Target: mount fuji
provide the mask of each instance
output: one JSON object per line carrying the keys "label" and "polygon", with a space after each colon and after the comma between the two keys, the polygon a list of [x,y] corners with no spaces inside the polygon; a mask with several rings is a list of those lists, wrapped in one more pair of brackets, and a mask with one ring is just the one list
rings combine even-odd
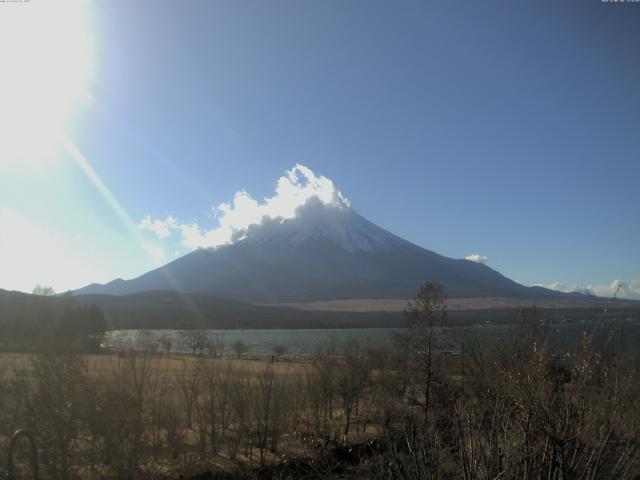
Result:
{"label": "mount fuji", "polygon": [[230,299],[257,304],[308,302],[349,299],[404,299],[413,297],[423,281],[436,281],[442,284],[449,297],[515,297],[536,299],[564,297],[568,295],[538,287],[527,287],[514,282],[486,265],[468,260],[449,258],[411,243],[374,224],[361,216],[346,202],[328,203],[313,197],[298,207],[293,218],[267,218],[235,234],[233,242],[219,247],[198,249],[168,264],[130,280],[118,279],[103,285],[93,284],[76,291],[76,294],[126,295],[151,291],[174,291]]}

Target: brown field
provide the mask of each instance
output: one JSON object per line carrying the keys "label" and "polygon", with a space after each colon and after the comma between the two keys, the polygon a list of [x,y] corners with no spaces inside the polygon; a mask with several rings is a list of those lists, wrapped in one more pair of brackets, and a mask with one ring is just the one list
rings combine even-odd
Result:
{"label": "brown field", "polygon": [[[301,355],[297,356],[287,355],[273,361],[270,356],[246,358],[237,358],[233,356],[227,356],[217,359],[216,363],[221,368],[231,367],[236,374],[253,378],[263,367],[267,366],[279,376],[302,376],[309,365],[309,357]],[[133,357],[143,358],[143,352],[117,353],[101,354],[84,354],[78,355],[86,365],[89,377],[94,380],[100,379],[121,368]],[[162,371],[169,383],[174,384],[186,368],[196,368],[203,358],[191,355],[173,353],[168,355],[164,354],[155,354],[151,360],[153,369]],[[13,372],[30,368],[33,355],[24,353],[0,353],[0,364],[5,372]]]}
{"label": "brown field", "polygon": [[[588,299],[534,300],[522,298],[492,297],[478,297],[474,298],[449,298],[446,306],[450,310],[474,310],[530,307],[533,303],[540,308],[589,308],[600,307],[607,302],[607,299],[594,300]],[[321,301],[306,303],[288,303],[270,304],[274,306],[283,306],[312,311],[374,312],[402,312],[406,307],[409,299],[346,299],[342,300]],[[616,307],[638,307],[639,303],[617,299]]]}

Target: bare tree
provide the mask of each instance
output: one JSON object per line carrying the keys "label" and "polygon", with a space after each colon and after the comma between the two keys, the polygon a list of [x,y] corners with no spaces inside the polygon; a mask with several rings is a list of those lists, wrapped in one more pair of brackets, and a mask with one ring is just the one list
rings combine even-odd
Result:
{"label": "bare tree", "polygon": [[272,346],[272,350],[273,356],[276,360],[280,357],[286,354],[288,349],[285,345],[281,344],[276,344]]}
{"label": "bare tree", "polygon": [[305,389],[312,408],[312,423],[316,435],[324,435],[329,429],[329,424],[333,416],[334,399],[336,395],[336,374],[339,367],[336,358],[336,350],[335,342],[331,341],[325,348],[319,348],[312,358],[310,367],[306,373]]}
{"label": "bare tree", "polygon": [[190,430],[192,427],[194,407],[200,387],[200,370],[189,361],[183,363],[179,376],[178,384],[180,391],[180,402],[185,415],[185,426]]}
{"label": "bare tree", "polygon": [[209,357],[218,358],[222,358],[224,352],[225,346],[224,335],[214,335],[209,337],[206,343],[206,348],[208,352]]}
{"label": "bare tree", "polygon": [[245,455],[250,457],[249,442],[253,422],[252,395],[252,380],[249,375],[235,375],[231,380],[229,387],[229,395],[232,420],[230,426],[231,434],[229,440],[229,453],[231,458],[235,458],[242,444],[246,444]]}
{"label": "bare tree", "polygon": [[34,288],[32,292],[33,295],[46,296],[55,296],[56,294],[55,290],[52,287],[48,286],[42,286],[38,284]]}
{"label": "bare tree", "polygon": [[214,358],[198,358],[198,374],[201,379],[199,393],[196,404],[197,426],[199,433],[201,448],[201,452],[204,453],[206,446],[208,441],[211,453],[215,454],[219,451],[218,432],[219,411],[217,407],[218,393],[218,384],[219,368],[218,361]]}
{"label": "bare tree", "polygon": [[95,414],[92,410],[94,402],[93,386],[88,376],[86,363],[80,355],[47,354],[31,356],[29,368],[17,372],[18,388],[16,392],[19,396],[22,411],[17,412],[23,419],[28,427],[37,429],[40,448],[40,457],[45,475],[50,478],[68,478],[74,468],[78,465],[79,459],[74,450],[75,445],[82,440],[82,426]]}
{"label": "bare tree", "polygon": [[172,343],[172,339],[170,336],[166,335],[162,335],[158,340],[159,343],[163,351],[164,351],[165,355],[169,355],[171,353]]}
{"label": "bare tree", "polygon": [[260,463],[264,465],[267,449],[275,453],[280,436],[283,431],[288,405],[286,391],[287,382],[285,377],[276,374],[272,366],[268,364],[257,374],[257,383],[254,395],[255,429],[256,444],[260,453]]}
{"label": "bare tree", "polygon": [[241,340],[239,340],[241,339],[237,340],[233,343],[232,347],[238,359],[239,358],[240,358],[247,353],[249,349],[247,345]]}
{"label": "bare tree", "polygon": [[196,356],[195,355],[204,351],[207,346],[208,338],[206,330],[200,329],[181,330],[180,334],[183,340],[184,345],[192,351],[192,355]]}
{"label": "bare tree", "polygon": [[414,375],[416,380],[421,383],[424,390],[424,396],[423,411],[426,423],[430,404],[433,375],[433,359],[434,337],[436,327],[445,325],[447,320],[446,303],[446,296],[440,284],[428,282],[421,285],[420,290],[414,301],[409,302],[405,310],[405,318],[401,330],[395,334],[396,344],[405,355],[409,363],[409,367]]}
{"label": "bare tree", "polygon": [[369,379],[370,371],[369,364],[365,354],[357,343],[351,342],[345,348],[342,362],[337,370],[336,389],[340,400],[345,421],[344,434],[348,436],[353,411],[357,406],[360,397]]}

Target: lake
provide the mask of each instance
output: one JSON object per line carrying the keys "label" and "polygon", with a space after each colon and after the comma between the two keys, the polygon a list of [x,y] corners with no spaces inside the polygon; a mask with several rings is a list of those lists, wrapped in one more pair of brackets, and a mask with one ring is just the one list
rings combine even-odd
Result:
{"label": "lake", "polygon": [[[389,333],[393,330],[386,328],[373,328],[369,329],[269,329],[243,330],[206,330],[206,334],[212,342],[222,341],[225,348],[225,353],[233,353],[232,345],[239,340],[247,344],[249,355],[264,355],[271,354],[274,346],[279,345],[285,346],[289,354],[310,354],[316,352],[318,348],[334,342],[338,349],[347,343],[354,340],[360,343],[369,343],[379,346],[383,345],[389,340]],[[140,348],[150,341],[157,341],[164,336],[171,339],[171,350],[178,353],[191,353],[191,349],[181,330],[115,330],[107,333],[103,345],[108,348],[122,349],[131,348]]]}
{"label": "lake", "polygon": [[[369,329],[271,329],[239,330],[207,330],[206,334],[212,342],[222,342],[226,353],[233,353],[232,345],[239,340],[247,345],[249,355],[267,355],[272,353],[274,345],[284,345],[290,354],[313,354],[320,348],[334,341],[338,350],[350,341],[377,346],[384,346],[390,342],[390,333],[395,329],[385,328],[371,328]],[[114,330],[108,332],[104,341],[104,347],[116,349],[140,348],[151,342],[156,342],[163,337],[171,339],[171,351],[179,353],[192,353],[181,330]],[[571,348],[577,344],[583,332],[590,332],[593,324],[585,323],[551,324],[550,329],[553,340],[564,348]],[[456,331],[475,337],[481,344],[490,344],[510,334],[510,327],[506,325],[479,325],[470,327],[457,328]],[[640,322],[635,321],[617,320],[607,324],[619,331],[618,344],[635,347],[640,339]],[[445,329],[450,332],[455,329]]]}

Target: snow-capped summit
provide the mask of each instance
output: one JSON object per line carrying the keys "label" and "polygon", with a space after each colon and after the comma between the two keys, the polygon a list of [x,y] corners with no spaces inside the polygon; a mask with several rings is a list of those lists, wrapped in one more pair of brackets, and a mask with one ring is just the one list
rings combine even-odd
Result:
{"label": "snow-capped summit", "polygon": [[306,204],[298,208],[294,217],[286,219],[281,218],[265,220],[261,224],[252,225],[236,239],[236,243],[258,244],[273,243],[293,248],[302,247],[307,241],[324,240],[331,242],[350,253],[363,252],[370,253],[391,249],[400,239],[370,222],[359,215],[348,205],[328,205],[315,198],[311,198]]}

